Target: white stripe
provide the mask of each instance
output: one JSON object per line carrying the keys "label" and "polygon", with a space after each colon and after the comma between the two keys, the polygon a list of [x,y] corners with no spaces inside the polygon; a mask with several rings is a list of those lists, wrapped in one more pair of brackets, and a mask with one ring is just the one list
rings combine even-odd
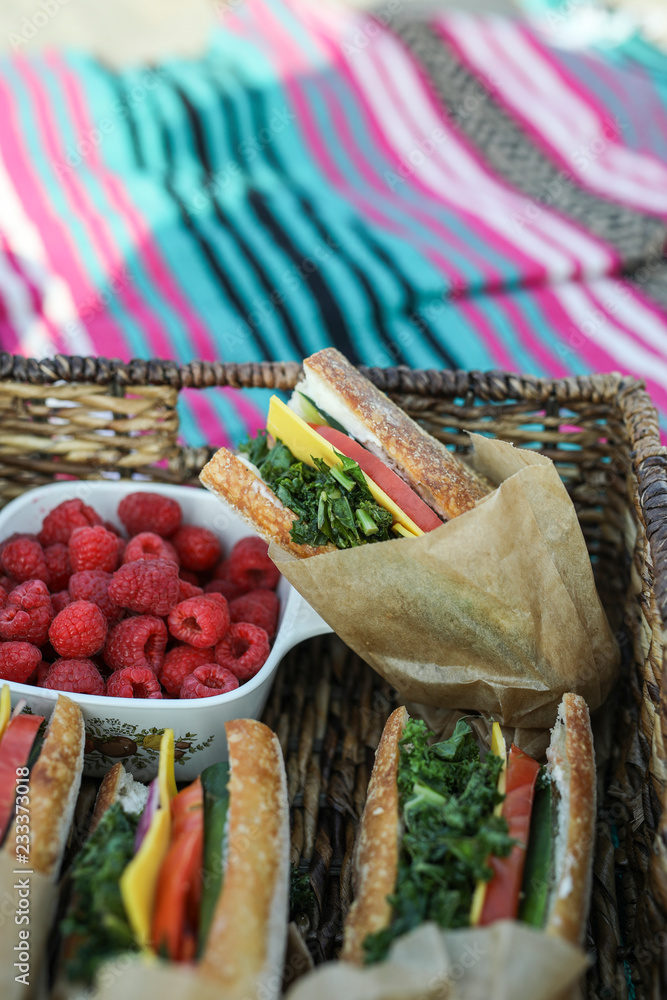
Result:
{"label": "white stripe", "polygon": [[640,289],[635,289],[631,283],[606,278],[591,281],[589,286],[596,296],[619,321],[632,330],[647,344],[654,348],[659,355],[667,360],[667,316],[664,321],[642,301]]}
{"label": "white stripe", "polygon": [[35,313],[29,288],[13,268],[4,250],[0,250],[0,296],[19,341],[21,351],[39,358],[53,353],[53,344],[45,324]]}
{"label": "white stripe", "polygon": [[[502,30],[493,29],[498,43],[503,49],[502,55],[488,40],[476,19],[457,13],[441,18],[441,23],[452,33],[470,61],[481,73],[492,77],[503,98],[545,138],[567,162],[575,176],[600,192],[652,212],[667,211],[667,173],[657,161],[621,146],[613,137],[608,138],[603,135],[604,123],[562,83],[550,66],[531,49],[516,29],[504,21]],[[603,150],[597,151],[597,140],[604,143]],[[641,174],[644,180],[635,180],[631,174]]]}
{"label": "white stripe", "polygon": [[[0,228],[6,235],[9,246],[17,258],[21,267],[40,293],[44,313],[57,329],[65,350],[69,353],[85,355],[95,353],[92,341],[78,315],[77,309],[70,289],[63,277],[49,269],[45,247],[38,231],[27,214],[15,189],[0,153]],[[52,345],[51,352],[59,348]]]}
{"label": "white stripe", "polygon": [[576,281],[554,287],[553,292],[570,315],[582,335],[598,345],[617,360],[622,367],[642,376],[648,376],[662,387],[667,389],[667,364],[633,340],[623,331],[618,328],[608,316],[602,314],[602,308],[598,309],[588,300],[581,286]]}

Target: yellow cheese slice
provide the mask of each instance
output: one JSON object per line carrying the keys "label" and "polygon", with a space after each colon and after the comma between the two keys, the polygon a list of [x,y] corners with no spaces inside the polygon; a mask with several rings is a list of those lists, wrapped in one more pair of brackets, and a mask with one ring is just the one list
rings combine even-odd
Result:
{"label": "yellow cheese slice", "polygon": [[[499,792],[504,796],[506,787],[507,761],[506,744],[499,724],[495,721],[492,726],[491,751],[494,755],[503,758],[503,765],[499,775],[497,787]],[[481,919],[488,883],[480,879],[477,884],[474,892],[470,915],[470,926],[477,926]],[[494,815],[498,816],[502,815],[503,802],[499,802],[494,809]]]}
{"label": "yellow cheese slice", "polygon": [[158,770],[158,784],[160,796],[160,807],[169,811],[171,800],[177,792],[174,769],[174,729],[165,729],[161,739]]}
{"label": "yellow cheese slice", "polygon": [[125,912],[138,944],[144,949],[150,947],[151,929],[158,875],[169,846],[171,830],[170,808],[158,808],[153,818],[148,831],[136,855],[122,873],[119,884]]}
{"label": "yellow cheese slice", "polygon": [[11,715],[11,693],[9,685],[4,684],[0,693],[0,740],[2,739]]}
{"label": "yellow cheese slice", "polygon": [[[296,458],[311,466],[315,465],[312,458],[322,459],[329,467],[338,466],[342,464],[332,445],[316,432],[296,413],[275,395],[271,397],[267,421],[267,430],[272,437],[283,442]],[[365,480],[373,498],[381,506],[392,513],[395,521],[407,530],[401,534],[419,536],[425,534],[406,513],[371,479],[364,473]]]}

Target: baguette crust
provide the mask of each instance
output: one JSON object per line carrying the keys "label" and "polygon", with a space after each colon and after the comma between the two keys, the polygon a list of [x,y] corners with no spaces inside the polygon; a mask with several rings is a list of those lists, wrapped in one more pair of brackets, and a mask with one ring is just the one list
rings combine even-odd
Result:
{"label": "baguette crust", "polygon": [[399,758],[399,744],[408,716],[405,707],[399,707],[391,715],[386,723],[377,749],[366,801],[359,829],[355,858],[356,896],[346,921],[341,959],[360,965],[364,961],[363,943],[367,935],[381,930],[390,924],[393,909],[386,898],[394,892],[397,878],[402,825],[399,813],[399,799],[397,781]]}
{"label": "baguette crust", "polygon": [[[72,824],[83,771],[85,731],[82,713],[78,704],[60,693],[47,729],[41,752],[30,774],[28,816],[30,843],[30,867],[55,880],[58,874],[66,848],[68,835]],[[4,848],[16,852],[16,831],[14,825]]]}
{"label": "baguette crust", "polygon": [[560,795],[555,884],[551,896],[549,913],[545,930],[547,934],[561,936],[573,944],[583,945],[585,936],[591,889],[595,832],[596,802],[596,777],[593,742],[588,709],[585,700],[579,695],[568,693],[562,699],[550,746],[547,751],[548,769]]}
{"label": "baguette crust", "polygon": [[92,835],[106,811],[113,805],[117,798],[119,788],[122,782],[124,771],[123,764],[119,761],[106,773],[102,781],[96,798],[94,810],[89,832]]}
{"label": "baguette crust", "polygon": [[279,741],[267,726],[253,720],[234,720],[226,724],[231,773],[229,784],[230,799],[227,854],[223,888],[214,916],[205,953],[200,964],[201,974],[215,981],[226,1000],[273,1000],[280,995],[288,923],[289,857],[289,811],[285,770]]}
{"label": "baguette crust", "polygon": [[200,477],[202,484],[230,507],[234,513],[240,516],[262,537],[269,542],[273,541],[283,549],[303,558],[329,551],[336,551],[332,545],[319,547],[295,543],[290,536],[290,529],[298,516],[283,505],[274,492],[239,459],[226,448],[220,448],[202,470]]}
{"label": "baguette crust", "polygon": [[428,433],[367,379],[335,348],[325,348],[303,361],[305,377],[314,385],[334,393],[341,409],[341,422],[359,442],[392,464],[420,497],[445,519],[450,519],[472,508],[489,490],[478,476],[465,466],[440,442]]}

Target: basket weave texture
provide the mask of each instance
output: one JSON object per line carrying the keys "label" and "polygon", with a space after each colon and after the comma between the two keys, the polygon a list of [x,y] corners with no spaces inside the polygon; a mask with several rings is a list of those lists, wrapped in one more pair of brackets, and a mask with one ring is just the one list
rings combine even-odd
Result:
{"label": "basket weave texture", "polygon": [[[581,376],[557,380],[501,372],[427,371],[394,368],[361,370],[438,439],[465,450],[468,430],[478,431],[542,451],[555,462],[576,507],[605,609],[622,649],[624,667],[618,690],[597,721],[599,734],[609,751],[609,763],[601,774],[594,883],[588,943],[593,962],[588,978],[589,996],[616,1000],[667,997],[667,683],[665,669],[665,623],[667,619],[667,450],[660,445],[657,414],[641,382],[617,374]],[[67,475],[85,479],[139,473],[159,481],[195,483],[211,450],[179,446],[177,404],[179,389],[219,386],[292,390],[301,372],[298,363],[232,363],[149,361],[122,362],[100,358],[57,357],[39,361],[0,353],[0,505],[28,489]],[[379,735],[394,702],[393,691],[335,638],[313,640],[292,652],[282,664],[264,719],[278,732],[285,754],[292,811],[292,862],[311,875],[316,901],[302,928],[316,962],[333,957],[340,942],[341,923],[352,896],[351,863],[354,838]]]}

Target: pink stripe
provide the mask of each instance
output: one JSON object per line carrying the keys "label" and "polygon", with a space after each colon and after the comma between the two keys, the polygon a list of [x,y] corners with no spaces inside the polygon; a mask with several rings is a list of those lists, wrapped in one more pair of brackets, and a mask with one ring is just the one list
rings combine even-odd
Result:
{"label": "pink stripe", "polygon": [[[571,315],[564,304],[558,299],[558,286],[536,289],[536,296],[543,310],[549,317],[555,330],[562,330],[561,342],[568,350],[563,356],[566,367],[577,367],[567,360],[571,355],[575,358],[582,357],[585,361],[589,370],[595,372],[607,372],[618,370],[619,363],[617,358],[592,341],[579,329],[576,318]],[[644,378],[655,403],[663,412],[667,412],[667,390],[645,373],[635,369],[630,373],[637,377]],[[573,341],[569,342],[565,333],[566,331]]]}
{"label": "pink stripe", "polygon": [[[193,355],[203,360],[215,360],[219,355],[208,331],[188,302],[181,294],[177,284],[177,276],[170,271],[155,242],[150,229],[119,180],[101,160],[98,148],[93,144],[87,163],[92,167],[98,167],[97,175],[101,185],[106,188],[110,200],[126,223],[136,246],[141,248],[141,257],[158,291],[181,319],[192,340]],[[94,124],[78,79],[72,73],[60,55],[51,52],[45,61],[60,75],[69,99],[70,109],[80,134],[89,134]]]}
{"label": "pink stripe", "polygon": [[[62,219],[53,209],[48,200],[47,189],[42,186],[41,179],[33,168],[31,157],[22,139],[23,131],[7,84],[0,73],[0,117],[11,130],[12,140],[3,146],[3,157],[14,188],[20,198],[25,212],[41,233],[50,258],[47,266],[60,275],[70,288],[74,299],[83,298],[96,291],[80,258],[76,244],[69,229],[62,225]],[[123,341],[120,331],[111,318],[105,316],[105,322],[100,326],[98,343],[108,345],[112,350]],[[33,100],[35,111],[35,123],[43,125],[47,112],[41,100]]]}
{"label": "pink stripe", "polygon": [[230,387],[224,387],[219,390],[231,401],[234,407],[244,423],[247,433],[255,434],[260,428],[266,427],[266,414],[252,400],[248,394]]}
{"label": "pink stripe", "polygon": [[[613,306],[608,307],[596,290],[589,285],[583,285],[582,287],[592,304],[593,308],[600,311],[632,340],[636,342],[644,350],[653,354],[662,361],[667,361],[667,317],[664,313],[660,315],[665,334],[665,344],[663,350],[659,350],[641,334],[641,322],[638,316],[636,325],[631,325],[620,316],[620,309],[617,313]],[[628,289],[633,296],[644,305],[646,304],[639,296],[635,296],[628,282],[623,286]]]}
{"label": "pink stripe", "polygon": [[[95,208],[79,175],[79,171],[75,170],[65,175],[62,186],[70,202],[88,231],[91,242],[103,264],[107,277],[115,276],[124,262],[123,252],[115,243],[111,229],[102,213]],[[157,357],[168,357],[168,344],[159,323],[138,295],[131,282],[125,282],[115,294],[117,301],[123,304],[138,325],[143,326],[145,336],[152,344]],[[40,106],[46,102],[42,82],[26,59],[20,57],[16,61],[17,69],[32,86],[36,96],[36,104]],[[42,115],[46,145],[54,162],[60,153],[59,138],[55,129],[55,119]]]}
{"label": "pink stripe", "polygon": [[208,443],[217,447],[231,447],[232,443],[228,434],[206,391],[191,389],[183,389],[182,393],[199,427],[203,437]]}
{"label": "pink stripe", "polygon": [[559,359],[556,353],[547,349],[539,338],[535,335],[522,310],[515,301],[511,289],[504,294],[495,296],[493,301],[506,313],[522,340],[525,347],[535,358],[541,370],[554,377],[564,377],[571,372]]}
{"label": "pink stripe", "polygon": [[41,292],[21,266],[20,261],[12,249],[6,236],[0,230],[0,244],[3,250],[4,257],[21,283],[27,290],[35,316],[39,318],[46,328],[53,346],[53,353],[62,350],[62,346],[57,328],[46,315],[43,308],[43,296]]}
{"label": "pink stripe", "polygon": [[484,343],[496,366],[503,369],[512,371],[516,369],[514,360],[499,337],[493,326],[475,303],[475,295],[469,297],[463,296],[456,301],[459,310],[468,321],[471,331],[475,332]]}

